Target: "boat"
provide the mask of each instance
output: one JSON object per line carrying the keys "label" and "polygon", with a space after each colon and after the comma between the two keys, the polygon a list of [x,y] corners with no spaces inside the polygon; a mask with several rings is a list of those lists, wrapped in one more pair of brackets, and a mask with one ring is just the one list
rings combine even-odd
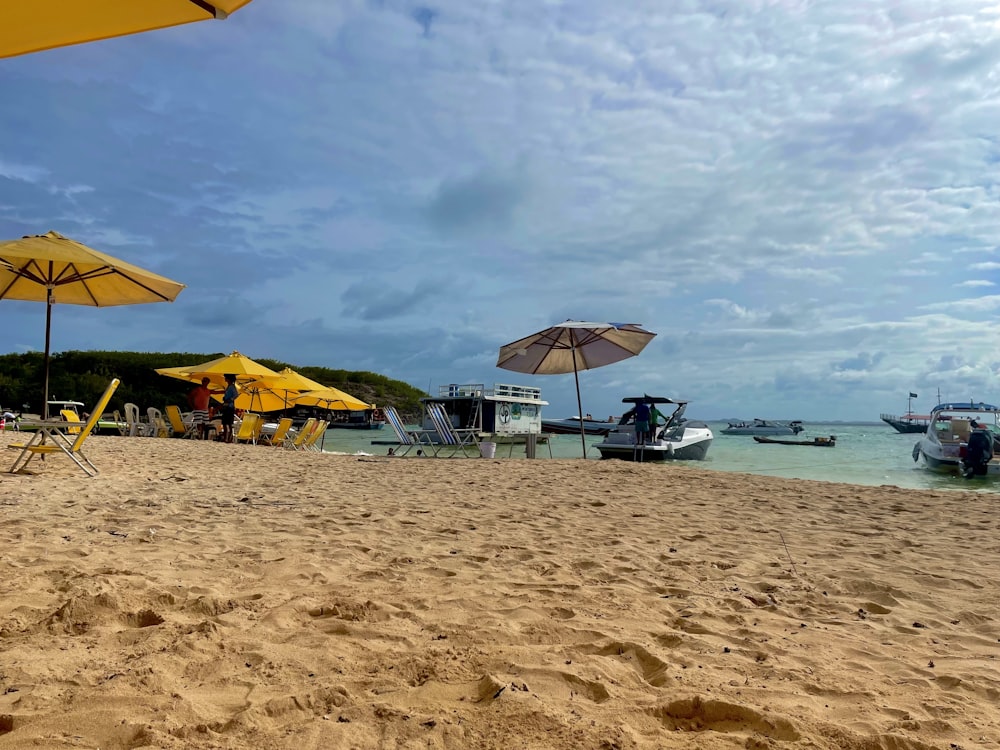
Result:
{"label": "boat", "polygon": [[937,405],[931,412],[929,424],[924,434],[914,446],[912,453],[915,462],[922,458],[926,467],[940,473],[956,474],[970,478],[974,476],[1000,476],[1000,461],[992,461],[994,452],[1000,450],[1000,407],[980,402],[950,402]]}
{"label": "boat", "polygon": [[[475,430],[478,441],[500,444],[526,444],[530,435],[534,444],[546,443],[547,438],[542,429],[542,409],[548,402],[542,400],[540,388],[507,384],[495,384],[489,387],[483,384],[450,384],[439,387],[437,395],[421,398],[423,405],[422,430],[437,434],[426,406],[432,403],[442,404],[454,427],[459,430]],[[371,440],[373,445],[398,444],[398,440],[384,439]]]}
{"label": "boat", "polygon": [[822,437],[817,437],[807,440],[789,440],[755,435],[754,440],[759,443],[766,444],[797,445],[801,445],[823,447],[834,447],[836,444],[836,436]]}
{"label": "boat", "polygon": [[704,422],[687,420],[683,415],[689,402],[662,397],[644,396],[623,398],[623,403],[636,404],[643,401],[656,405],[672,405],[676,408],[669,415],[665,424],[655,429],[652,441],[643,445],[636,445],[635,425],[632,419],[632,410],[623,415],[617,425],[608,433],[603,441],[595,445],[602,459],[616,459],[638,462],[648,462],[672,460],[704,460],[714,438],[712,431]]}
{"label": "boat", "polygon": [[931,420],[931,415],[922,415],[913,413],[912,408],[912,400],[918,396],[910,391],[907,403],[907,411],[902,415],[897,415],[884,413],[880,415],[880,419],[894,428],[897,432],[912,434],[926,432]]}
{"label": "boat", "polygon": [[722,434],[727,435],[771,436],[776,435],[797,435],[805,429],[801,420],[794,420],[785,422],[755,418],[752,422],[729,422],[728,427],[721,430]]}
{"label": "boat", "polygon": [[[579,416],[573,416],[562,419],[542,419],[541,425],[543,432],[554,434],[574,434],[579,435],[581,431],[581,421]],[[584,434],[606,436],[617,424],[613,416],[607,421],[594,420],[588,414],[583,420],[583,430]]]}
{"label": "boat", "polygon": [[353,410],[331,410],[328,428],[335,429],[374,430],[382,429],[385,425],[384,417],[380,409]]}

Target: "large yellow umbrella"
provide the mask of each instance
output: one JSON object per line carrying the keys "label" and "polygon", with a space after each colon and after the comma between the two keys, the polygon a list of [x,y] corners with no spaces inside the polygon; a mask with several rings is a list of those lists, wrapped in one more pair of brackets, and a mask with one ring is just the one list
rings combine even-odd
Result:
{"label": "large yellow umbrella", "polygon": [[374,405],[368,404],[338,389],[331,387],[324,388],[299,394],[292,399],[292,404],[306,406],[315,406],[330,410],[361,410],[374,409]]}
{"label": "large yellow umbrella", "polygon": [[199,384],[204,377],[210,378],[210,388],[223,389],[227,386],[223,375],[234,374],[238,384],[244,384],[259,380],[265,377],[276,378],[280,374],[234,350],[230,355],[206,362],[188,365],[154,369],[159,374]]}
{"label": "large yellow umbrella", "polygon": [[47,418],[51,317],[53,303],[102,307],[171,301],[184,289],[184,285],[93,249],[51,230],[46,235],[26,236],[20,239],[0,242],[0,299],[46,302],[43,416]]}
{"label": "large yellow umbrella", "polygon": [[265,376],[252,382],[242,385],[240,395],[236,401],[237,408],[262,411],[275,411],[287,408],[290,399],[298,392],[324,389],[325,386],[287,367],[275,376]]}
{"label": "large yellow umbrella", "polygon": [[35,2],[15,1],[4,3],[0,28],[0,58],[104,39],[210,19],[224,19],[251,1],[249,0],[39,0]]}

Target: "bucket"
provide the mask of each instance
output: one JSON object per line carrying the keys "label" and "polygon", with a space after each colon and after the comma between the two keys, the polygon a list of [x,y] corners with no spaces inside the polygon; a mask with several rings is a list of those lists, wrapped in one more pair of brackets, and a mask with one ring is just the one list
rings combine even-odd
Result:
{"label": "bucket", "polygon": [[496,442],[481,442],[479,445],[482,458],[495,458]]}

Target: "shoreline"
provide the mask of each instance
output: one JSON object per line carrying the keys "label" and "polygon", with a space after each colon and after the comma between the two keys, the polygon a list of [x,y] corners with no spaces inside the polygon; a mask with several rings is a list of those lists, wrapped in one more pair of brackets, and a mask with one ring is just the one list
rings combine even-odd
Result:
{"label": "shoreline", "polygon": [[1000,741],[1000,711],[996,708],[1000,558],[993,494],[838,484],[696,468],[578,460],[408,459],[314,454],[210,442],[92,436],[84,446],[102,474],[90,480],[63,456],[50,457],[34,476],[0,474],[0,649],[0,749],[70,741],[89,747],[376,747],[385,745],[478,748],[899,747],[987,747]]}

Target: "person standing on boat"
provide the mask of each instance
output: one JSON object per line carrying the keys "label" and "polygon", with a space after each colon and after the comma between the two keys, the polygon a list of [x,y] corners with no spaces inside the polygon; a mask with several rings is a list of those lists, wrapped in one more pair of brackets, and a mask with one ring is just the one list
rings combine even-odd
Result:
{"label": "person standing on boat", "polygon": [[658,410],[655,404],[651,402],[649,407],[650,411],[649,426],[650,424],[650,441],[655,441],[657,435],[657,431],[659,427],[658,422],[662,417],[664,426],[668,423],[669,419],[665,414]]}
{"label": "person standing on boat", "polygon": [[634,407],[635,432],[637,445],[645,445],[648,436],[650,421],[650,406],[646,401],[641,401]]}

